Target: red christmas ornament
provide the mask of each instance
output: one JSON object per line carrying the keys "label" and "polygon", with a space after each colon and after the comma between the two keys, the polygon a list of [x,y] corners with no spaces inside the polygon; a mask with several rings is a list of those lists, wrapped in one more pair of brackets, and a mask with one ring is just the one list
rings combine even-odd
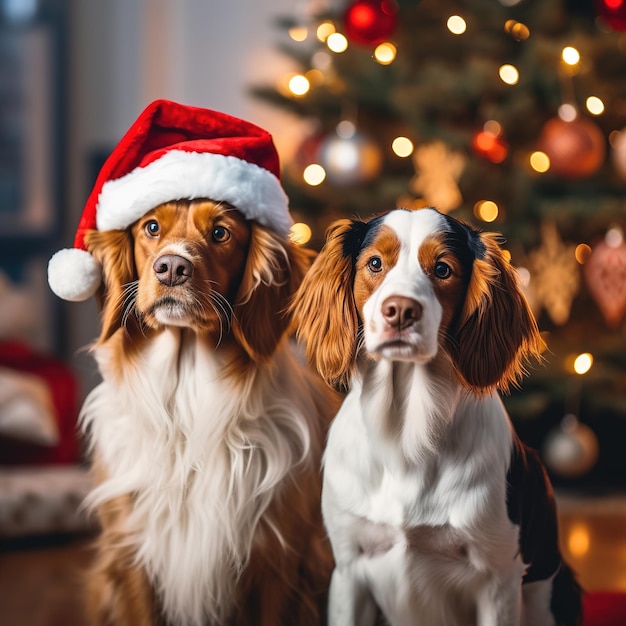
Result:
{"label": "red christmas ornament", "polygon": [[595,4],[598,15],[614,30],[619,32],[626,31],[626,0],[596,0]]}
{"label": "red christmas ornament", "polygon": [[612,329],[617,329],[626,313],[626,244],[618,233],[616,237],[607,237],[604,241],[593,247],[592,253],[584,267],[584,273],[588,290],[598,306],[608,326]]}
{"label": "red christmas ornament", "polygon": [[550,169],[554,174],[567,178],[585,178],[595,173],[604,162],[606,151],[606,143],[604,135],[597,125],[587,118],[579,116],[574,121],[565,121],[557,117],[548,120],[542,130],[537,147],[547,154],[550,159]]}
{"label": "red christmas ornament", "polygon": [[344,16],[344,25],[347,37],[351,42],[364,45],[376,45],[388,40],[395,31],[397,24],[397,6],[393,0],[357,0],[346,9]]}
{"label": "red christmas ornament", "polygon": [[504,161],[508,153],[508,146],[500,136],[485,130],[476,132],[472,139],[472,146],[476,154],[494,163],[500,163]]}
{"label": "red christmas ornament", "polygon": [[296,150],[291,159],[287,160],[286,166],[290,173],[295,178],[300,178],[305,168],[310,164],[319,162],[318,155],[319,149],[322,142],[326,136],[322,131],[316,131],[304,138]]}

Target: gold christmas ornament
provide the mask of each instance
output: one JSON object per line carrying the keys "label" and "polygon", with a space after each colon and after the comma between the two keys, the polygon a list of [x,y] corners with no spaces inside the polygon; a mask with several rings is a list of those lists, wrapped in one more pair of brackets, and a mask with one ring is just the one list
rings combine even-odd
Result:
{"label": "gold christmas ornament", "polygon": [[423,199],[425,205],[432,206],[446,213],[460,206],[463,199],[457,183],[467,162],[467,157],[462,153],[450,150],[443,142],[436,141],[431,143],[421,145],[415,149],[413,160],[416,174],[411,181],[411,190]]}
{"label": "gold christmas ornament", "polygon": [[543,222],[541,226],[542,238],[542,243],[539,248],[529,253],[528,257],[531,276],[531,287],[535,299],[546,311],[555,325],[564,325],[569,318],[572,302],[579,289],[580,283],[580,275],[579,266],[575,256],[576,245],[567,244],[562,241],[554,222]]}

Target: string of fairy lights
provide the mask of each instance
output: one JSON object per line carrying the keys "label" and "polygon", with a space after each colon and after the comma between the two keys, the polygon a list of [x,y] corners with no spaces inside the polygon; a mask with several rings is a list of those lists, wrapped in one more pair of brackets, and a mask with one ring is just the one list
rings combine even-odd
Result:
{"label": "string of fairy lights", "polygon": [[[555,226],[547,224],[542,235],[542,245],[529,253],[527,267],[516,268],[536,312],[544,308],[557,327],[567,323],[572,303],[583,278],[610,328],[618,328],[626,311],[626,300],[615,297],[619,279],[606,273],[607,263],[614,263],[612,255],[626,255],[623,232],[619,226],[610,226],[601,242],[570,244],[561,241]],[[575,78],[591,64],[588,52],[569,43],[563,46],[555,62],[561,93],[561,103],[554,118],[549,119],[533,147],[523,154],[515,154],[516,162],[538,177],[548,173],[568,179],[584,178],[596,172],[606,159],[606,136],[592,120],[605,113],[606,105],[600,93],[585,93]],[[310,70],[283,76],[278,91],[290,98],[306,98],[317,86],[324,85],[331,89],[335,79],[334,56],[344,54],[351,45],[370,45],[372,62],[385,66],[393,65],[402,53],[393,41],[393,20],[385,22],[397,8],[392,0],[352,0],[341,20],[310,18],[289,29],[288,34],[293,41],[313,43]],[[360,176],[367,176],[367,166],[375,177],[379,164],[375,150],[360,133],[353,106],[349,111],[343,111],[331,140],[332,149],[310,155],[309,162],[300,163],[303,183],[310,186],[322,185],[326,181],[333,183],[333,169],[340,166],[354,168],[355,161],[361,160]],[[476,154],[495,164],[503,163],[510,155],[505,130],[497,119],[487,119],[473,135],[470,148]],[[401,134],[389,138],[388,148],[399,159],[413,158],[415,163],[432,160],[432,153],[419,154],[423,147],[416,138]],[[622,178],[626,178],[626,129],[614,129],[608,136],[608,144],[613,150],[613,164]],[[579,380],[589,372],[594,362],[593,354],[586,351],[567,355],[562,365],[568,374]],[[576,126],[577,131],[585,134],[592,146],[591,151],[579,156],[559,152],[558,142],[568,143],[567,132]],[[450,37],[473,37],[472,20],[457,10],[443,21]],[[475,203],[473,210],[476,219],[489,223],[504,218],[503,210],[494,199],[484,198]],[[497,68],[497,76],[503,84],[512,88],[524,79],[523,70],[510,63],[504,63]],[[505,33],[522,44],[532,36],[531,29],[519,20],[507,19],[502,24]],[[292,238],[304,245],[312,236],[311,227],[301,222],[293,225]],[[578,421],[563,426],[558,434],[580,436],[582,426]],[[449,162],[458,156],[461,171],[466,158],[446,151],[445,159]],[[623,22],[612,22],[612,28],[626,31],[626,14]],[[521,0],[498,0],[504,6],[512,6]],[[611,0],[600,0],[612,11]],[[375,32],[370,29],[381,22],[383,26]]]}
{"label": "string of fairy lights", "polygon": [[[306,97],[312,87],[324,81],[326,71],[332,67],[332,54],[338,55],[344,53],[350,45],[348,37],[339,30],[341,26],[330,19],[313,26],[300,24],[289,29],[289,35],[295,42],[305,42],[311,35],[311,30],[325,49],[316,51],[312,57],[312,69],[304,73],[292,73],[282,81],[288,94],[296,99]],[[508,149],[502,138],[503,130],[499,121],[491,119],[485,122],[482,129],[477,132],[472,141],[473,150],[495,163],[500,163],[507,157]],[[561,72],[571,80],[578,72],[581,65],[581,52],[570,44],[561,50]],[[538,174],[544,174],[550,171],[552,164],[550,149],[536,149],[527,154],[526,161],[530,169]],[[327,167],[317,161],[305,165],[302,172],[303,183],[314,187],[321,184],[328,178]],[[373,48],[372,59],[381,65],[390,65],[397,59],[398,50],[392,41],[383,41]],[[406,136],[397,136],[390,139],[391,150],[399,158],[407,158],[414,154],[415,148],[414,140]],[[499,214],[499,206],[492,200],[480,200],[474,207],[475,216],[485,222],[495,221]],[[518,42],[524,41],[532,35],[527,25],[509,18],[503,25],[504,30]],[[567,124],[579,118],[579,110],[574,98],[563,102],[557,112],[558,118]],[[499,79],[506,85],[513,86],[520,81],[520,70],[507,62],[498,68]],[[468,32],[467,21],[460,15],[454,14],[447,17],[446,26],[452,36],[465,36]],[[584,104],[586,111],[592,116],[600,116],[605,110],[605,105],[601,97],[594,94],[587,94]],[[344,138],[352,137],[357,131],[355,123],[350,120],[341,120],[337,127],[337,134]],[[613,145],[622,134],[616,129],[608,138]]]}

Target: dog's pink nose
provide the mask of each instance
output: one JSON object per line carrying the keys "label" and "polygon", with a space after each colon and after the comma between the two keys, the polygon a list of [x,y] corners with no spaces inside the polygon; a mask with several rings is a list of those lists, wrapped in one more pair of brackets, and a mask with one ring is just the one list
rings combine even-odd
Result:
{"label": "dog's pink nose", "polygon": [[191,276],[193,272],[193,265],[186,258],[176,255],[163,255],[156,259],[153,265],[153,269],[158,280],[163,284],[171,287],[180,285],[186,282]]}
{"label": "dog's pink nose", "polygon": [[409,298],[398,296],[391,296],[382,303],[382,315],[386,322],[391,326],[399,330],[403,330],[421,318],[423,310],[422,305],[415,300]]}

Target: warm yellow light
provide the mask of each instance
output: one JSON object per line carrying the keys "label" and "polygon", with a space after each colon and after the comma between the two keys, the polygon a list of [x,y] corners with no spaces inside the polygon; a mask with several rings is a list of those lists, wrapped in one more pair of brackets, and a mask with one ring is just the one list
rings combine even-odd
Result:
{"label": "warm yellow light", "polygon": [[589,530],[586,524],[579,523],[572,526],[567,541],[569,552],[576,557],[581,557],[587,554],[590,546],[590,537]]}
{"label": "warm yellow light", "polygon": [[326,177],[326,173],[324,169],[321,165],[317,164],[309,164],[304,170],[303,174],[303,178],[306,183],[311,186],[316,186],[320,184],[324,181]]}
{"label": "warm yellow light", "polygon": [[396,58],[397,50],[395,46],[389,42],[385,42],[377,46],[374,51],[374,57],[377,62],[382,65],[388,65],[392,63]]}
{"label": "warm yellow light", "polygon": [[582,353],[575,358],[574,365],[574,370],[577,374],[582,375],[587,373],[590,369],[593,363],[593,356],[589,353]]}
{"label": "warm yellow light", "polygon": [[348,40],[343,34],[335,32],[328,36],[326,43],[329,49],[333,52],[337,53],[341,53],[345,51],[348,47]]}
{"label": "warm yellow light", "polygon": [[406,137],[399,136],[395,138],[392,143],[392,149],[395,154],[400,157],[404,158],[409,156],[413,153],[414,149],[414,145],[412,141]]}
{"label": "warm yellow light", "polygon": [[290,231],[290,238],[295,244],[303,245],[309,242],[311,238],[312,234],[311,228],[305,223],[300,222],[292,224]]}
{"label": "warm yellow light", "polygon": [[577,65],[580,61],[580,55],[577,49],[573,47],[569,46],[562,49],[562,60],[568,65],[572,66]]}
{"label": "warm yellow light", "polygon": [[529,159],[530,165],[532,169],[539,173],[544,173],[548,171],[550,167],[550,160],[547,154],[541,151],[536,151],[531,154]]}
{"label": "warm yellow light", "polygon": [[586,107],[589,112],[594,115],[601,115],[604,111],[605,107],[603,101],[599,97],[593,96],[589,96],[586,100]]}
{"label": "warm yellow light", "polygon": [[587,526],[582,524],[578,524],[573,526],[569,534],[568,541],[568,548],[571,554],[576,557],[581,557],[588,553],[590,542],[590,538]]}
{"label": "warm yellow light", "polygon": [[453,15],[448,18],[447,22],[447,26],[451,33],[457,35],[463,34],[466,30],[467,26],[465,20],[461,16]]}
{"label": "warm yellow light", "polygon": [[298,74],[291,77],[288,84],[290,92],[294,95],[299,96],[305,95],[310,89],[310,84],[308,79],[302,75]]}
{"label": "warm yellow light", "polygon": [[559,118],[565,122],[569,122],[573,121],[577,118],[578,114],[577,108],[573,104],[565,103],[560,105],[557,113]]}
{"label": "warm yellow light", "polygon": [[523,41],[527,39],[530,35],[530,31],[528,27],[524,24],[516,21],[517,20],[509,19],[505,24],[505,31],[513,37],[517,41]]}
{"label": "warm yellow light", "polygon": [[474,207],[474,213],[477,218],[485,222],[494,222],[497,218],[499,213],[499,209],[496,203],[490,200],[484,200],[476,203]]}
{"label": "warm yellow light", "polygon": [[591,247],[587,244],[581,243],[575,249],[575,257],[578,263],[582,265],[586,263],[590,256],[592,251]]}
{"label": "warm yellow light", "polygon": [[499,75],[502,81],[509,85],[515,85],[519,80],[519,73],[516,67],[509,64],[504,64],[499,69]]}
{"label": "warm yellow light", "polygon": [[308,36],[308,27],[301,25],[297,26],[289,27],[288,33],[292,40],[298,42],[302,42],[306,40]]}
{"label": "warm yellow light", "polygon": [[333,23],[329,21],[325,21],[318,26],[316,33],[318,40],[322,42],[326,42],[326,41],[330,35],[336,32],[336,29]]}

